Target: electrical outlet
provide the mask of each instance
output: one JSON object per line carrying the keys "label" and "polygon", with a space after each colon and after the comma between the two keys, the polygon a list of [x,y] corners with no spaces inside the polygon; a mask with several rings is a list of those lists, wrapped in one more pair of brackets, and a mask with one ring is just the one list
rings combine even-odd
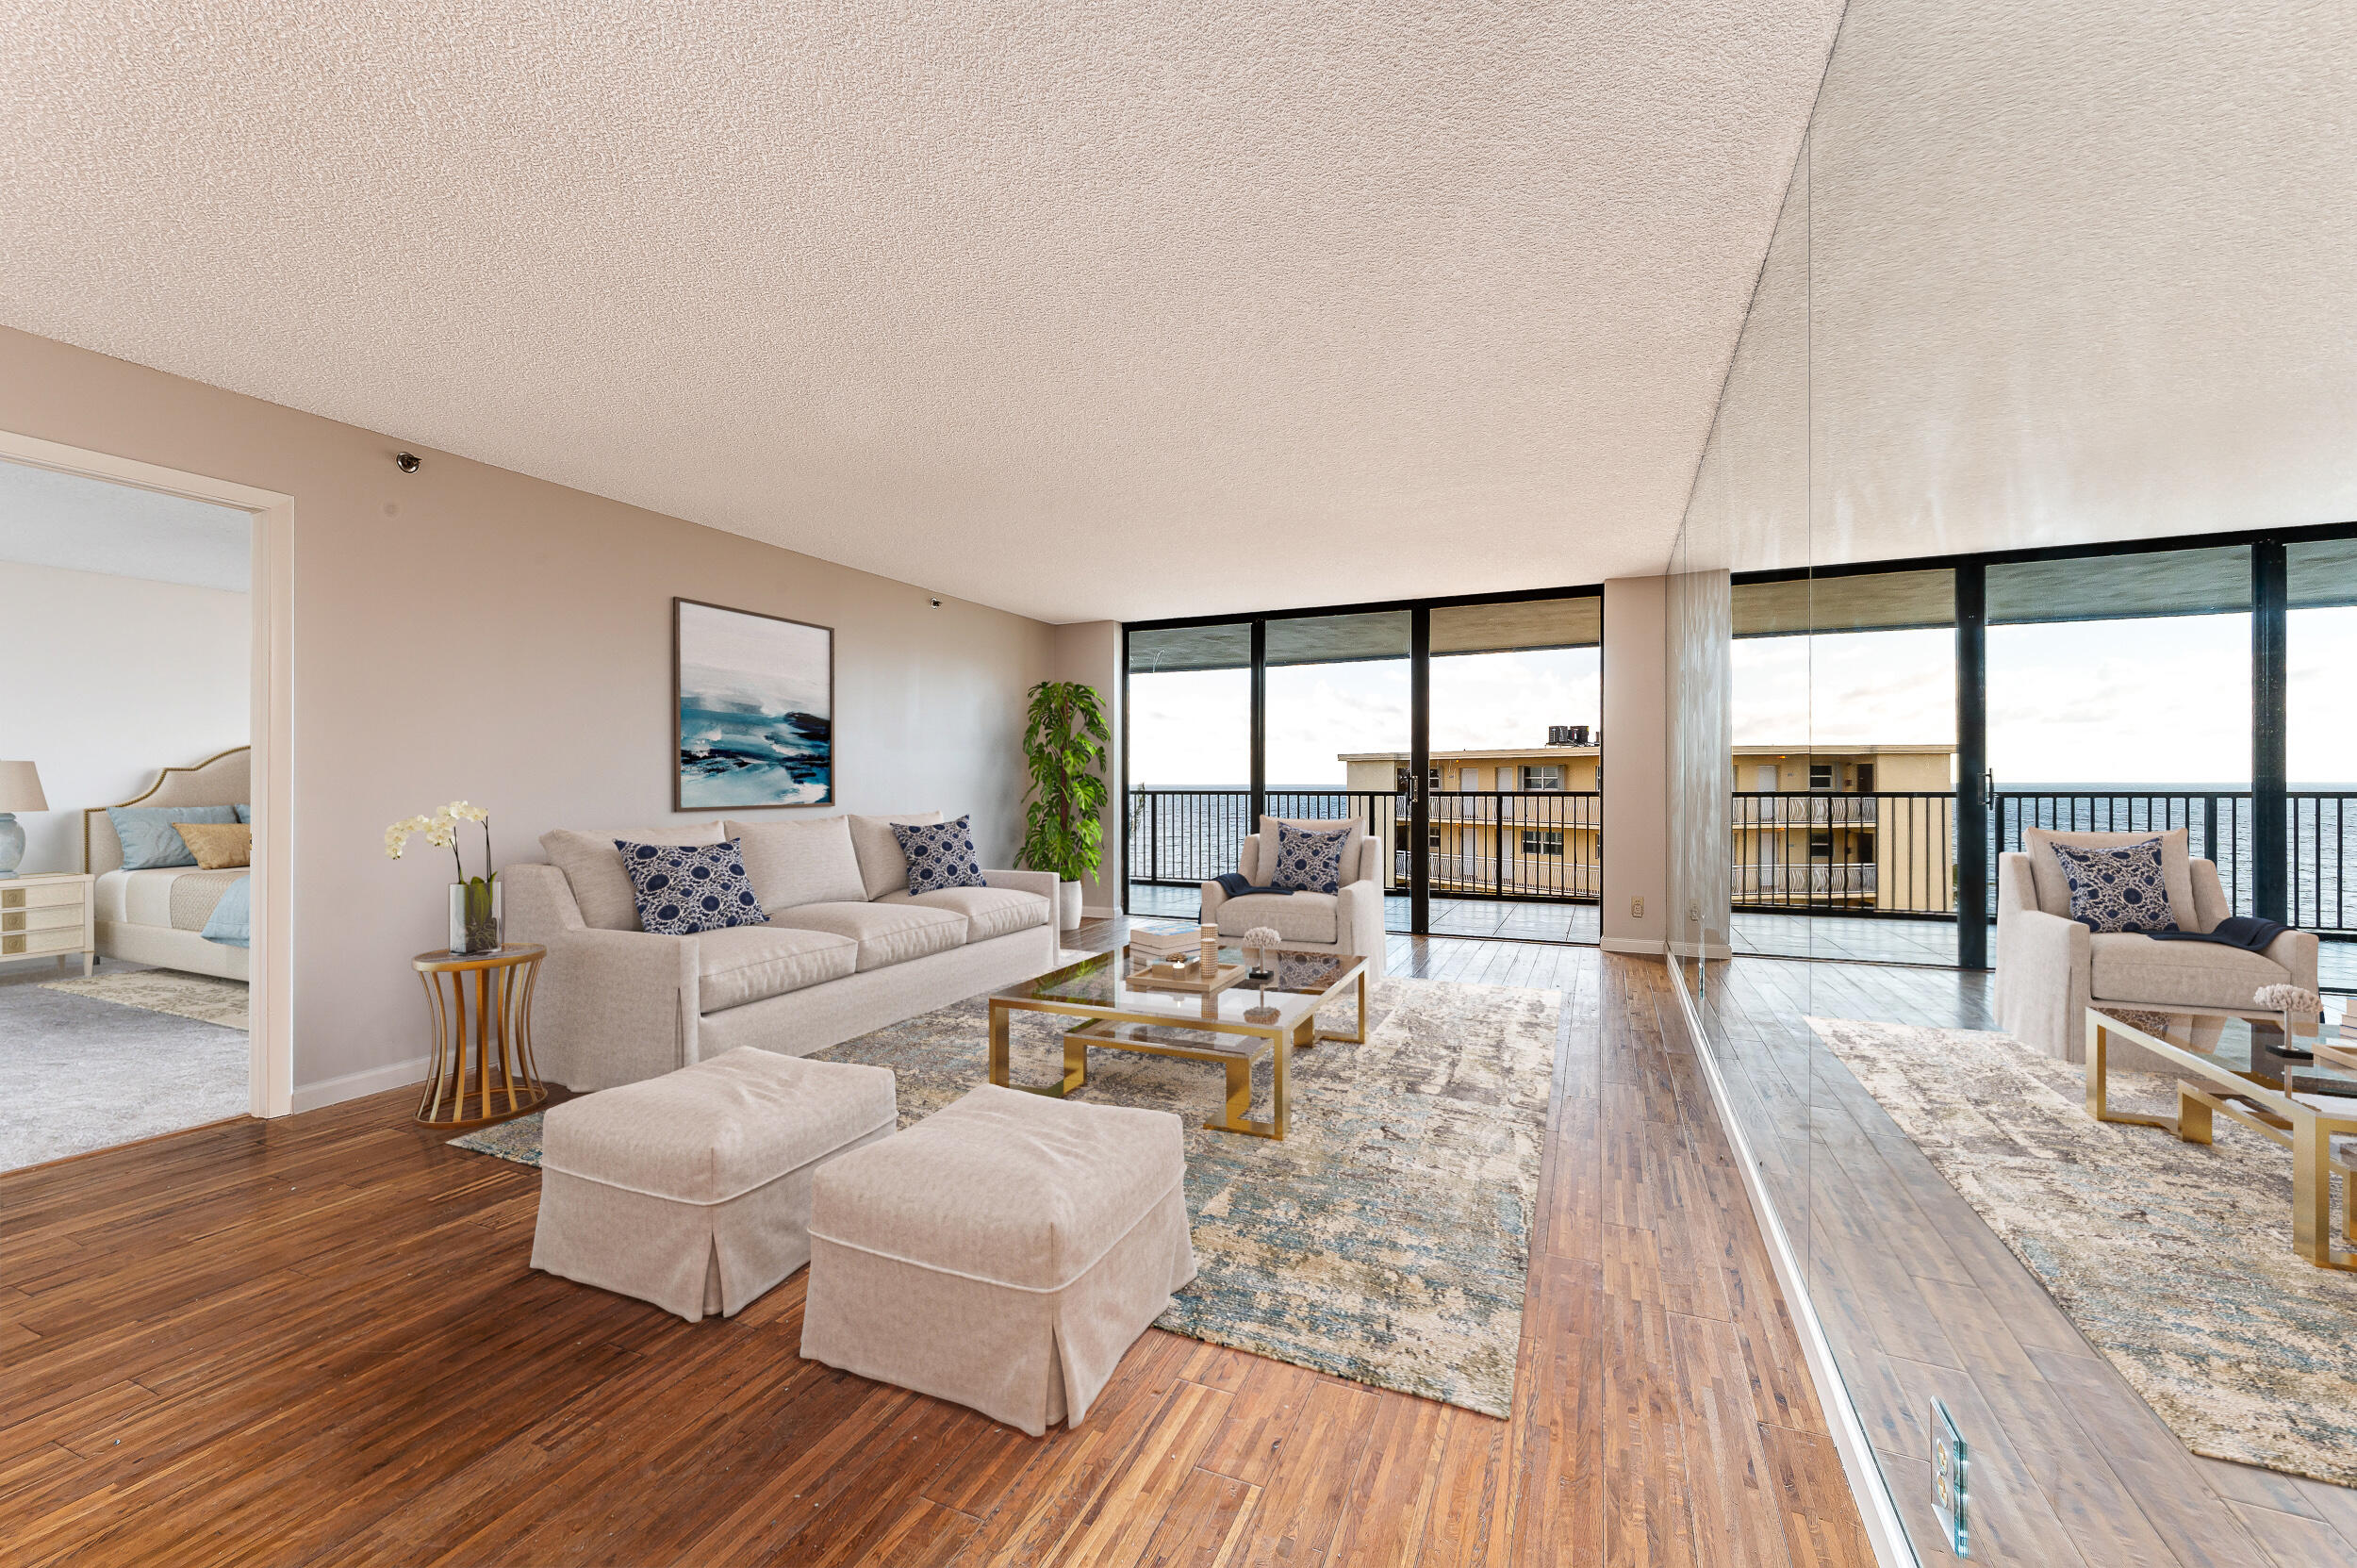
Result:
{"label": "electrical outlet", "polygon": [[1642,897],[1634,897],[1631,901],[1631,916],[1635,918],[1642,918],[1644,914],[1644,901]]}

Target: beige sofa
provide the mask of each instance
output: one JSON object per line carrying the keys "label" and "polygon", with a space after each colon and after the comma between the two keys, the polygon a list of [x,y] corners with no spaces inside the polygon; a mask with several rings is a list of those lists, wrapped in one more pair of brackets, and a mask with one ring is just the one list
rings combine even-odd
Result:
{"label": "beige sofa", "polygon": [[[1056,876],[1040,872],[986,870],[987,886],[912,895],[892,824],[940,820],[939,813],[894,817],[839,817],[765,823],[731,821],[595,834],[554,831],[540,840],[551,864],[514,864],[501,872],[507,940],[549,948],[532,1001],[535,1051],[544,1076],[576,1090],[596,1090],[655,1077],[746,1045],[797,1057],[1057,966]],[[715,843],[736,838],[768,923],[678,937],[645,933],[615,841],[675,844]]]}
{"label": "beige sofa", "polygon": [[[1247,894],[1230,899],[1215,880],[1201,883],[1201,919],[1216,926],[1224,938],[1236,939],[1257,926],[1276,930],[1288,948],[1364,956],[1371,978],[1385,975],[1387,955],[1382,890],[1383,845],[1353,819],[1287,820],[1282,825],[1316,831],[1360,826],[1362,834],[1345,849],[1339,893]],[[1263,867],[1275,866],[1277,818],[1262,817],[1261,831],[1243,842],[1239,869],[1253,885],[1262,885]]]}
{"label": "beige sofa", "polygon": [[2164,873],[2173,915],[2181,929],[2208,933],[2233,913],[2213,862],[2188,858],[2184,833],[2054,833],[2032,829],[2022,835],[2026,852],[2000,855],[1995,999],[1999,1028],[2038,1050],[2074,1063],[2085,1060],[2085,1014],[2092,1002],[2115,1003],[2148,1011],[2197,1008],[2250,1010],[2257,988],[2288,982],[2314,991],[2317,983],[2319,939],[2309,932],[2286,932],[2261,953],[2208,943],[2160,940],[2135,933],[2097,933],[2069,916],[2069,884],[2050,845],[2102,848],[2162,837]]}

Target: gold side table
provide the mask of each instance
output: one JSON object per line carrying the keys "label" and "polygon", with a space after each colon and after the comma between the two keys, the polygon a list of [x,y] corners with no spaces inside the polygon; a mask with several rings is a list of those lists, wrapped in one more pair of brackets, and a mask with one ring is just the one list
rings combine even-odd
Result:
{"label": "gold side table", "polygon": [[502,1120],[537,1108],[548,1098],[532,1055],[530,1018],[532,996],[545,948],[537,945],[507,945],[489,952],[469,955],[432,950],[412,961],[427,993],[434,1034],[433,1067],[416,1119],[419,1123],[440,1128],[467,1128]]}

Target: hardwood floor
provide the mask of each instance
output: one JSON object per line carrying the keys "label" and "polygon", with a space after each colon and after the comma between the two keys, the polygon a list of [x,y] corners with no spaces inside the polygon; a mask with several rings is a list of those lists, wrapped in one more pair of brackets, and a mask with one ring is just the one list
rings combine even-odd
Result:
{"label": "hardwood floor", "polygon": [[[1991,1030],[1987,976],[1943,970],[1739,959],[1712,966],[1706,995],[1714,1047],[1795,1246],[1804,1253],[1815,1301],[1849,1388],[1925,1563],[1950,1563],[1929,1518],[1925,1428],[1929,1399],[1944,1398],[1975,1448],[1973,1563],[2061,1568],[2105,1564],[2316,1568],[2357,1563],[2357,1492],[2191,1455],[2054,1305],[2036,1281],[1805,1025],[1808,1015]],[[2152,1310],[2169,1310],[2158,1285]]]}
{"label": "hardwood floor", "polygon": [[[1396,938],[1393,972],[1565,994],[1513,1419],[1500,1421],[1156,1331],[1137,1344],[1082,1427],[1032,1441],[964,1410],[806,1362],[799,1358],[799,1276],[727,1321],[696,1325],[526,1268],[538,1181],[530,1169],[456,1151],[407,1124],[408,1091],[272,1123],[239,1122],[0,1178],[0,1555],[9,1563],[1231,1564],[1867,1564],[1871,1560],[1785,1309],[1658,963],[1530,944]],[[1111,922],[1085,929],[1080,946],[1111,945]]]}

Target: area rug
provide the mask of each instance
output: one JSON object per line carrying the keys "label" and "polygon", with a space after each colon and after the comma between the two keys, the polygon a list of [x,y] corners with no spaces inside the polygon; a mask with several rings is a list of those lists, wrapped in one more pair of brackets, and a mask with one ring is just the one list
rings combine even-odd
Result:
{"label": "area rug", "polygon": [[[1175,1332],[1502,1417],[1510,1410],[1560,993],[1549,991],[1401,980],[1374,983],[1366,1043],[1327,1042],[1294,1055],[1289,1136],[1283,1143],[1205,1130],[1203,1116],[1218,1112],[1219,1068],[1105,1048],[1091,1050],[1091,1081],[1075,1098],[1174,1111],[1186,1122],[1187,1192],[1199,1273],[1158,1324]],[[986,1007],[978,998],[819,1052],[818,1059],[887,1065],[896,1071],[903,1128],[940,1109],[986,1080]],[[1061,1018],[1019,1015],[1013,1030],[1012,1074],[1016,1082],[1050,1082],[1061,1074]],[[536,1165],[540,1155],[537,1114],[452,1140],[459,1147]],[[1256,1067],[1254,1118],[1267,1119],[1270,1067]]]}
{"label": "area rug", "polygon": [[44,982],[21,982],[0,987],[0,1169],[18,1168],[243,1114],[248,1111],[248,1037],[242,1031],[69,994]]}
{"label": "area rug", "polygon": [[[2186,1446],[2197,1454],[2357,1486],[2357,1276],[2316,1268],[2290,1251],[2290,1151],[2220,1116],[2213,1146],[2184,1144],[2161,1130],[2096,1123],[2085,1113],[2083,1070],[1997,1033],[1811,1017],[1810,1026]],[[2117,1109],[2174,1114],[2173,1080],[2139,1073],[2112,1073],[2109,1091]]]}
{"label": "area rug", "polygon": [[248,985],[243,982],[162,969],[143,969],[41,982],[43,988],[151,1012],[167,1014],[241,1031],[248,1029]]}

